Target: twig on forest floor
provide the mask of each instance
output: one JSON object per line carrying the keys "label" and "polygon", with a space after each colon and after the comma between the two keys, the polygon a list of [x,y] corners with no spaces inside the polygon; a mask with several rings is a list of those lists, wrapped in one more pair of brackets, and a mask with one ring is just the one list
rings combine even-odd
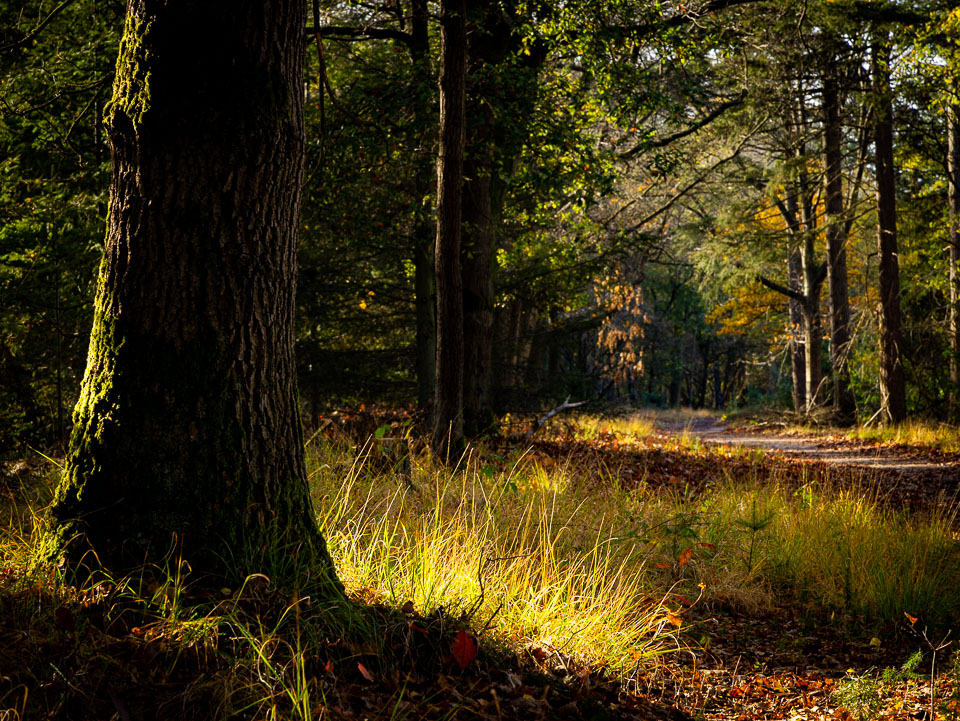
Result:
{"label": "twig on forest floor", "polygon": [[570,398],[569,394],[562,404],[549,412],[537,421],[533,427],[524,434],[524,439],[529,439],[551,418],[559,413],[569,409],[581,406],[589,401],[582,401],[574,403],[570,403]]}

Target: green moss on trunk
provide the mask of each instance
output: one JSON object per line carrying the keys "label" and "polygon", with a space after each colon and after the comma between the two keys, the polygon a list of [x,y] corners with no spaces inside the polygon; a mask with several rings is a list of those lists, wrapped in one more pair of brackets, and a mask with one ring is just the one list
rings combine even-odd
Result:
{"label": "green moss on trunk", "polygon": [[77,565],[94,563],[119,573],[162,558],[173,549],[197,572],[242,579],[249,573],[268,571],[283,554],[297,554],[310,577],[330,590],[339,588],[325,544],[317,528],[307,488],[293,354],[294,283],[303,142],[302,99],[303,7],[293,0],[232,0],[158,5],[137,0],[130,4],[111,108],[114,167],[109,220],[88,361],[64,475],[50,511],[50,544]]}

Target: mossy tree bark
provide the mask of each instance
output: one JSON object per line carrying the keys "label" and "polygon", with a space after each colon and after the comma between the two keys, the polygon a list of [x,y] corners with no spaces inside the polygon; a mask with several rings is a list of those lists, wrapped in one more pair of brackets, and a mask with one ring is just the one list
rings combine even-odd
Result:
{"label": "mossy tree bark", "polygon": [[74,560],[92,547],[100,565],[119,573],[159,557],[174,544],[195,570],[237,578],[263,569],[263,553],[281,548],[307,562],[314,579],[337,588],[330,558],[315,521],[307,486],[293,354],[295,262],[302,177],[304,4],[295,0],[229,0],[165,3],[130,0],[112,97],[107,113],[114,158],[109,218],[87,365],[65,469],[50,516],[52,538]]}

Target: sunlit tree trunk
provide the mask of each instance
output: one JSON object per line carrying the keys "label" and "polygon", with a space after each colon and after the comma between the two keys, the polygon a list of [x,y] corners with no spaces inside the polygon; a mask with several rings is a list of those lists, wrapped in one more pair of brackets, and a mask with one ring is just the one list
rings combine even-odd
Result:
{"label": "sunlit tree trunk", "polygon": [[332,564],[316,524],[307,487],[294,358],[295,258],[299,219],[304,136],[303,119],[304,3],[287,0],[158,3],[130,0],[112,98],[107,110],[113,154],[109,223],[100,273],[88,360],[65,469],[50,514],[52,540],[74,560],[91,548],[84,560],[121,573],[176,548],[196,572],[224,573],[236,580],[263,569],[263,553],[280,548],[306,559],[314,577],[335,588]]}
{"label": "sunlit tree trunk", "polygon": [[[810,412],[819,406],[822,376],[821,365],[822,333],[820,309],[820,293],[824,277],[824,269],[817,261],[815,249],[817,222],[813,196],[807,171],[801,167],[797,183],[797,194],[788,203],[792,214],[799,217],[798,228],[800,235],[799,251],[802,288],[801,310],[803,332],[806,412]],[[804,163],[805,152],[802,148],[797,157]]]}
{"label": "sunlit tree trunk", "polygon": [[901,356],[901,319],[896,217],[895,176],[894,172],[892,98],[889,66],[890,54],[888,38],[885,33],[874,39],[871,51],[871,65],[874,99],[874,131],[878,233],[878,252],[880,307],[880,329],[879,350],[881,410],[886,422],[899,423],[906,419],[905,380]]}

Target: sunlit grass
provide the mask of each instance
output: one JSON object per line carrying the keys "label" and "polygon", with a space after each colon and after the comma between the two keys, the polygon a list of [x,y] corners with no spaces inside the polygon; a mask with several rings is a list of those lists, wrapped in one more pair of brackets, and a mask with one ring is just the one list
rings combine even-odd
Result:
{"label": "sunlit grass", "polygon": [[933,448],[946,452],[960,452],[960,427],[913,419],[895,426],[872,425],[868,427],[860,427],[850,432],[850,437],[900,444]]}
{"label": "sunlit grass", "polygon": [[349,465],[344,462],[322,464],[312,475],[313,487],[328,509],[322,524],[341,577],[351,589],[372,588],[397,607],[411,601],[417,610],[427,615],[442,606],[465,615],[500,638],[524,645],[541,645],[568,655],[622,669],[663,648],[665,618],[642,561],[636,562],[638,548],[621,542],[616,524],[607,523],[607,518],[617,519],[616,493],[583,498],[572,485],[571,469],[561,467],[549,472],[522,457],[502,468],[482,464],[475,455],[464,460],[462,470],[454,473],[428,460],[411,463],[410,478],[385,477],[365,469],[365,456],[350,464],[345,478],[332,470]]}
{"label": "sunlit grass", "polygon": [[[788,592],[793,602],[815,613],[843,614],[884,624],[902,621],[905,613],[923,617],[929,624],[945,628],[960,622],[960,602],[953,590],[960,584],[960,546],[955,529],[955,507],[910,516],[885,506],[869,491],[854,492],[812,484],[797,489],[795,484],[775,482],[752,488],[729,486],[716,493],[704,506],[704,534],[716,541],[717,552],[703,567],[708,587],[732,589],[735,595],[753,586],[773,604],[766,591]],[[741,584],[731,584],[730,579],[740,577]]]}
{"label": "sunlit grass", "polygon": [[884,425],[876,423],[852,428],[836,428],[828,424],[815,426],[802,423],[789,423],[777,428],[776,432],[797,435],[821,436],[826,434],[843,436],[853,439],[868,440],[883,444],[893,444],[933,449],[948,453],[960,453],[960,427],[953,425],[918,419],[911,419],[899,425]]}

